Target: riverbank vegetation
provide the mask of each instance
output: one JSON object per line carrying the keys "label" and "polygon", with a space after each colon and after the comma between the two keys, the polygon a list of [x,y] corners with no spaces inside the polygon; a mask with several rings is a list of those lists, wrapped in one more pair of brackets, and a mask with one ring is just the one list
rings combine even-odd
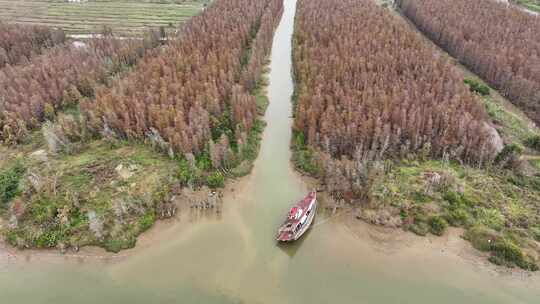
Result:
{"label": "riverbank vegetation", "polygon": [[433,41],[486,81],[519,107],[536,123],[540,123],[540,75],[537,70],[540,65],[540,34],[537,29],[540,28],[540,20],[534,15],[499,1],[482,0],[476,1],[459,0],[455,1],[402,0],[399,4],[404,15],[408,18]]}
{"label": "riverbank vegetation", "polygon": [[[535,270],[540,256],[538,240],[540,188],[539,171],[521,156],[528,142],[532,146],[537,132],[522,116],[511,112],[499,102],[497,93],[475,77],[464,76],[453,62],[421,37],[397,16],[368,0],[350,0],[333,3],[300,0],[298,4],[293,56],[296,85],[294,100],[293,162],[300,171],[319,178],[323,187],[334,199],[350,202],[357,210],[357,217],[371,223],[405,229],[421,235],[442,235],[448,226],[463,227],[467,231],[465,236],[475,247],[490,253],[490,262]],[[487,246],[478,246],[479,242],[487,242]]]}
{"label": "riverbank vegetation", "polygon": [[2,164],[0,187],[13,189],[7,200],[2,200],[3,214],[7,223],[3,231],[4,237],[9,244],[22,248],[58,248],[62,250],[89,245],[100,246],[114,252],[134,246],[137,235],[150,227],[157,218],[165,217],[176,210],[170,202],[169,186],[176,171],[177,163],[149,147],[124,143],[111,144],[102,140],[76,143],[71,147],[79,151],[70,153],[51,153],[41,141],[45,139],[37,134],[34,142],[29,145],[17,148],[17,152],[26,152],[24,158],[15,156],[15,166],[5,165],[13,160],[7,158]]}
{"label": "riverbank vegetation", "polygon": [[[238,0],[232,1],[217,0],[202,14],[192,19],[181,31],[178,39],[143,55],[137,63],[104,83],[91,79],[87,84],[90,94],[72,84],[66,96],[83,96],[71,102],[52,106],[50,111],[45,105],[40,113],[29,112],[30,121],[37,124],[9,146],[7,140],[0,150],[0,188],[9,190],[2,200],[3,234],[7,242],[20,248],[77,248],[87,245],[97,245],[114,252],[134,246],[137,236],[152,225],[156,219],[170,217],[176,212],[176,199],[184,194],[183,189],[222,188],[226,178],[248,174],[257,155],[264,123],[260,117],[266,109],[265,84],[265,65],[270,50],[274,29],[281,16],[282,2],[277,0],[259,1]],[[49,77],[62,79],[62,72]]]}

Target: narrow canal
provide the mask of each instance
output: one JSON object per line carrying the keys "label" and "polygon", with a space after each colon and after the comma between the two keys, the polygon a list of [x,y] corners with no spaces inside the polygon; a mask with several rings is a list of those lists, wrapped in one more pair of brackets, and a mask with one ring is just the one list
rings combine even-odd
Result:
{"label": "narrow canal", "polygon": [[275,231],[291,203],[306,193],[307,187],[290,166],[291,108],[290,98],[293,91],[291,72],[291,39],[294,25],[295,1],[285,0],[285,12],[275,35],[272,53],[269,92],[270,105],[266,115],[267,127],[265,131],[260,154],[252,175],[238,182],[226,196],[221,214],[212,216],[194,215],[188,208],[177,221],[160,224],[144,235],[135,249],[122,252],[118,257],[72,257],[55,254],[20,255],[0,258],[0,303],[250,303],[356,303],[537,303],[540,298],[540,279],[496,273],[490,266],[461,257],[461,250],[445,250],[462,243],[459,238],[447,240],[445,246],[438,247],[427,239],[403,236],[395,240],[392,234],[379,234],[371,227],[357,223],[354,219],[328,218],[319,213],[315,226],[298,242],[289,246],[278,246],[274,240]]}

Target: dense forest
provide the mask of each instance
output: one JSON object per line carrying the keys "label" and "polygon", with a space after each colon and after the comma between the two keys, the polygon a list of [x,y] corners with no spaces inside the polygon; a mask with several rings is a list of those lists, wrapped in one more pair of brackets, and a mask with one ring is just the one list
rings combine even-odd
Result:
{"label": "dense forest", "polygon": [[20,248],[58,248],[62,250],[88,245],[98,245],[114,252],[135,246],[136,237],[151,226],[156,219],[174,216],[179,198],[185,203],[206,208],[217,206],[218,196],[209,190],[224,186],[225,177],[248,174],[257,154],[264,123],[259,119],[266,106],[264,74],[274,32],[283,10],[282,0],[217,0],[200,15],[193,18],[179,30],[176,37],[149,51],[157,40],[121,40],[108,37],[91,40],[83,45],[78,44],[57,46],[32,59],[28,64],[6,67],[0,70],[0,90],[5,88],[4,102],[0,104],[0,134],[4,142],[18,144],[0,146],[0,174],[0,214],[9,225],[0,230],[7,242]]}
{"label": "dense forest", "polygon": [[462,0],[402,0],[400,5],[404,15],[408,17],[412,22],[432,40],[485,80],[522,109],[532,119],[538,124],[540,119],[540,19],[536,16],[499,1],[483,0],[474,1]]}
{"label": "dense forest", "polygon": [[492,160],[500,149],[500,139],[497,133],[487,122],[485,112],[480,102],[465,86],[462,78],[448,60],[439,56],[400,20],[370,1],[348,0],[337,3],[322,1],[300,1],[296,25],[294,59],[297,90],[294,128],[306,143],[338,159],[344,157],[360,161],[399,157],[403,157],[410,153],[422,152],[437,157],[445,156],[462,161],[473,162],[483,162]]}
{"label": "dense forest", "polygon": [[0,22],[0,69],[8,65],[12,65],[27,62],[34,56],[42,53],[45,49],[64,42],[66,37],[63,31],[41,26],[29,26],[9,24]]}
{"label": "dense forest", "polygon": [[121,138],[134,139],[159,138],[163,148],[172,153],[197,155],[204,152],[211,154],[214,167],[219,167],[225,162],[231,150],[240,151],[247,140],[248,134],[257,116],[255,97],[250,93],[255,88],[266,58],[271,46],[273,31],[282,11],[282,1],[276,0],[257,1],[235,0],[231,1],[217,1],[199,16],[193,18],[182,29],[178,39],[174,41],[158,56],[145,58],[130,74],[115,83],[112,89],[97,90],[96,99],[84,102],[81,107],[91,129],[98,133],[108,129]]}
{"label": "dense forest", "polygon": [[[293,58],[296,87],[294,99],[293,161],[297,169],[320,179],[320,189],[327,193],[324,203],[331,208],[348,208],[344,202],[354,203],[355,217],[373,224],[408,230],[420,235],[442,235],[449,225],[466,228],[465,237],[475,248],[489,253],[491,263],[538,271],[538,246],[530,242],[534,239],[539,240],[538,200],[540,196],[540,182],[536,169],[520,170],[528,167],[519,154],[520,147],[503,141],[491,122],[495,116],[484,108],[491,100],[489,88],[469,79],[464,79],[464,75],[453,62],[398,15],[370,0],[299,0],[294,38]],[[426,20],[441,20],[432,16],[447,14],[456,2],[448,1],[448,6],[425,14]],[[498,55],[486,53],[481,68],[498,68],[492,59]],[[521,64],[528,75],[534,75],[534,67],[528,68],[519,53],[515,53],[515,64]],[[477,11],[478,19],[472,13],[469,20],[481,20],[483,15]],[[522,209],[518,217],[508,206]],[[457,34],[475,32],[459,29]],[[447,1],[423,1],[438,4]],[[522,45],[536,42],[522,41]],[[471,6],[483,1],[472,1]],[[501,21],[494,17],[493,23]]]}
{"label": "dense forest", "polygon": [[104,84],[108,81],[110,76],[133,64],[137,59],[144,55],[146,49],[157,45],[158,40],[118,40],[111,36],[94,40],[82,45],[60,45],[46,51],[41,55],[35,56],[25,65],[7,66],[0,70],[0,89],[2,93],[2,103],[0,103],[0,140],[8,144],[17,143],[27,135],[28,131],[40,126],[45,119],[52,119],[58,109],[77,104],[82,97],[93,97],[95,87],[99,84]]}

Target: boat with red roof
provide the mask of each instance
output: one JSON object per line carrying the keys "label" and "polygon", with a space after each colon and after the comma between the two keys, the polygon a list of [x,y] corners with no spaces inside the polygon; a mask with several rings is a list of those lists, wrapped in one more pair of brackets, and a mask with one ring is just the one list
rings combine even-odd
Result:
{"label": "boat with red roof", "polygon": [[287,218],[283,224],[279,229],[277,237],[277,241],[285,242],[294,241],[301,237],[308,229],[312,223],[315,216],[317,206],[316,191],[311,191],[309,194],[293,206],[289,211]]}

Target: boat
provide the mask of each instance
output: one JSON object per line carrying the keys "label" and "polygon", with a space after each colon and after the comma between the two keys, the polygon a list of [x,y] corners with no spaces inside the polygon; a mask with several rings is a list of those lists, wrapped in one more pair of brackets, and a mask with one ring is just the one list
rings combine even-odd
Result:
{"label": "boat", "polygon": [[289,211],[287,218],[278,231],[277,237],[277,241],[282,242],[290,242],[299,239],[308,229],[312,223],[316,213],[317,204],[316,195],[316,191],[311,191],[309,194],[293,206]]}

